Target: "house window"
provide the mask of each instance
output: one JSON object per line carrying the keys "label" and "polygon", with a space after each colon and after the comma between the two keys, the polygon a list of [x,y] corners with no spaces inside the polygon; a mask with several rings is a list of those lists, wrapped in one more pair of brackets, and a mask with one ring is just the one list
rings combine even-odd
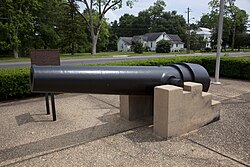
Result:
{"label": "house window", "polygon": [[121,46],[122,50],[124,47],[124,45],[122,43]]}
{"label": "house window", "polygon": [[178,44],[176,44],[176,47],[178,47]]}
{"label": "house window", "polygon": [[151,49],[153,46],[153,42],[151,42]]}

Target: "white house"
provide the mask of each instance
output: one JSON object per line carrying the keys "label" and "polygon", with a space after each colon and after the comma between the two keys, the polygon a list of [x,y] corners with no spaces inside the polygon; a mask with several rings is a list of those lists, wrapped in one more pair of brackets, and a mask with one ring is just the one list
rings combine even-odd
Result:
{"label": "white house", "polygon": [[132,37],[120,37],[118,40],[117,47],[118,51],[125,51],[126,52],[131,51],[132,41]]}
{"label": "white house", "polygon": [[206,40],[206,46],[204,47],[209,48],[211,48],[211,40],[212,34],[210,29],[201,27],[199,28],[195,31],[198,36],[202,37],[205,42]]}
{"label": "white house", "polygon": [[159,41],[164,39],[165,40],[169,41],[171,40],[167,35],[165,32],[158,32],[156,33],[146,33],[144,36],[146,44],[146,45],[151,51],[155,51],[156,49],[157,42],[159,42]]}
{"label": "white house", "polygon": [[184,44],[179,36],[175,34],[168,34],[166,35],[170,38],[170,42],[172,43],[171,51],[174,52],[175,52],[178,51],[176,52],[184,50]]}
{"label": "white house", "polygon": [[[167,34],[164,32],[158,32],[156,33],[147,33],[143,35],[139,36],[127,37],[120,37],[117,44],[118,51],[129,51],[131,50],[132,42],[140,41],[143,43],[144,47],[148,47],[150,51],[155,51],[156,49],[157,42],[158,42],[163,39],[168,41],[172,44],[171,47],[171,52],[183,50],[184,48],[184,44],[181,40],[179,36],[174,34]],[[126,49],[129,48],[130,50]],[[130,40],[132,41],[129,41]],[[124,47],[125,46],[127,47]]]}

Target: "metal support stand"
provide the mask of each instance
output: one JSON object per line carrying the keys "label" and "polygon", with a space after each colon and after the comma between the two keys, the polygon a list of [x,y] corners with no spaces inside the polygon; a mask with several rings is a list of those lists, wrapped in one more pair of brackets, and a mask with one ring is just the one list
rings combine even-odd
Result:
{"label": "metal support stand", "polygon": [[45,93],[45,99],[46,105],[46,109],[48,116],[50,113],[49,100],[49,94],[47,93]]}
{"label": "metal support stand", "polygon": [[45,96],[46,108],[47,113],[49,116],[50,112],[49,99],[49,94],[51,97],[51,101],[52,115],[53,121],[56,121],[56,114],[55,105],[55,101],[54,94],[52,93],[45,93]]}
{"label": "metal support stand", "polygon": [[52,113],[53,121],[56,121],[56,116],[55,103],[54,94],[53,93],[49,94],[51,95],[51,101],[52,109]]}

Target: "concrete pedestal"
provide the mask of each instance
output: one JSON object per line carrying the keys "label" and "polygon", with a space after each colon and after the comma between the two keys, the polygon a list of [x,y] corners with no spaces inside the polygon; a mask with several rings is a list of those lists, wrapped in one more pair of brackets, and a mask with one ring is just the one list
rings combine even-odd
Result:
{"label": "concrete pedestal", "polygon": [[125,95],[121,95],[120,98],[120,116],[124,118],[131,121],[142,117],[149,116],[153,115],[153,96],[149,96]]}
{"label": "concrete pedestal", "polygon": [[184,84],[184,88],[168,85],[159,86],[155,87],[154,96],[154,132],[159,135],[165,138],[170,137],[178,136],[199,128],[205,125],[214,121],[219,120],[220,114],[220,102],[212,100],[212,94],[208,93],[202,92],[202,85],[197,83],[185,82]]}
{"label": "concrete pedestal", "polygon": [[220,102],[212,100],[212,96],[211,93],[202,92],[202,85],[197,83],[189,82],[184,82],[184,88],[169,85],[157,86],[154,90],[154,96],[130,96],[124,95],[120,96],[120,113],[122,117],[129,120],[133,120],[150,115],[154,115],[153,122],[154,128],[154,132],[160,136],[166,138],[171,137],[178,136],[199,128],[205,125],[214,121],[219,120],[220,114]]}

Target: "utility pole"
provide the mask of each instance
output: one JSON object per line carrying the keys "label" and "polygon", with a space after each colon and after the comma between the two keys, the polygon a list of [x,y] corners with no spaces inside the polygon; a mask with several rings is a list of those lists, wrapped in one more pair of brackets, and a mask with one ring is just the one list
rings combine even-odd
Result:
{"label": "utility pole", "polygon": [[214,84],[222,84],[219,82],[219,78],[220,62],[221,47],[222,41],[223,25],[223,19],[224,11],[224,7],[225,3],[224,0],[220,0],[220,11],[219,15],[218,30],[217,46],[216,61],[215,78]]}
{"label": "utility pole", "polygon": [[188,6],[187,10],[188,11],[184,13],[187,13],[187,24],[188,22],[187,27],[188,31],[187,40],[187,53],[190,53],[190,12],[192,12],[190,8]]}

